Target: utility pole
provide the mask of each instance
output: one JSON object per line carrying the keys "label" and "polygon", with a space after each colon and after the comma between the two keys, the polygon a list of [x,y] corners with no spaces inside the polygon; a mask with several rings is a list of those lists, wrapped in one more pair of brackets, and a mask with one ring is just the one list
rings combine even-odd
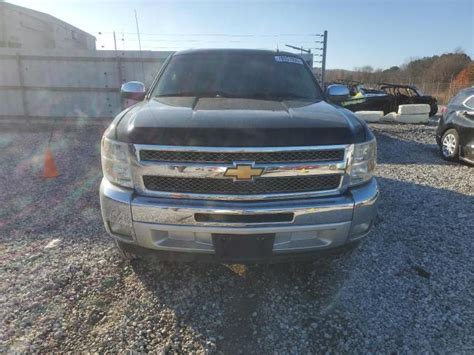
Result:
{"label": "utility pole", "polygon": [[136,24],[138,39],[139,49],[140,53],[142,51],[141,44],[141,39],[139,27],[138,21],[137,12],[135,9],[134,12],[135,16]]}
{"label": "utility pole", "polygon": [[323,45],[322,62],[322,66],[321,71],[322,69],[321,76],[321,84],[324,89],[325,83],[325,77],[326,63],[327,43],[328,31],[326,30],[324,31],[323,40]]}
{"label": "utility pole", "polygon": [[117,47],[116,38],[116,34],[114,30],[113,32],[114,46],[115,52],[117,52]]}
{"label": "utility pole", "polygon": [[136,23],[137,33],[138,37],[139,49],[141,61],[142,66],[143,82],[145,82],[145,73],[143,59],[142,54],[141,39],[139,27],[138,21],[137,12],[138,11],[134,10]]}
{"label": "utility pole", "polygon": [[313,56],[304,57],[303,54],[303,52],[307,54],[311,54],[311,49],[306,49],[302,47],[304,46],[299,47],[287,44],[284,46],[294,49],[299,50],[301,55],[308,65],[313,66]]}
{"label": "utility pole", "polygon": [[311,54],[311,49],[306,49],[301,46],[302,47],[292,46],[294,45],[285,44],[285,46],[293,49],[300,50],[301,54],[304,52],[310,54]]}

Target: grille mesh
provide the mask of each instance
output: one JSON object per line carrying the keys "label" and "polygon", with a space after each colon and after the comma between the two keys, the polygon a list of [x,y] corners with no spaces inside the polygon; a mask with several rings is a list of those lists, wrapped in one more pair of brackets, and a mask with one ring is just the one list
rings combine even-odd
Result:
{"label": "grille mesh", "polygon": [[330,149],[332,150],[294,151],[272,152],[196,152],[174,151],[140,150],[140,159],[143,161],[183,162],[200,162],[223,163],[231,163],[235,161],[250,161],[258,163],[293,162],[310,162],[333,161],[341,161],[344,157],[344,149]]}
{"label": "grille mesh", "polygon": [[335,189],[339,186],[341,175],[335,174],[329,175],[283,177],[261,178],[254,181],[234,181],[230,179],[194,178],[185,178],[154,176],[143,176],[144,184],[147,189],[153,191],[180,193],[213,194],[222,194],[241,195],[264,194],[289,193],[300,192],[309,192]]}

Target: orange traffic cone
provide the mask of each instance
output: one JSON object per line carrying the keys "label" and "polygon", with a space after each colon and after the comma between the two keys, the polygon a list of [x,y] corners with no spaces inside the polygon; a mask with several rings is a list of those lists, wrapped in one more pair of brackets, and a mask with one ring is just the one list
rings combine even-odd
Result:
{"label": "orange traffic cone", "polygon": [[59,176],[59,175],[54,158],[51,151],[49,147],[48,146],[45,153],[44,170],[43,177],[48,178],[53,178]]}

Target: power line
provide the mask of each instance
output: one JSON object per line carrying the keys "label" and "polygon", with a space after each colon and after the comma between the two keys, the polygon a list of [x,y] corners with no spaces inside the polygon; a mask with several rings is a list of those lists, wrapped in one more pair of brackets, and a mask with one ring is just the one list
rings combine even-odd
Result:
{"label": "power line", "polygon": [[[141,39],[141,42],[144,43],[146,42],[151,43],[161,42],[162,43],[222,43],[222,41],[212,40],[208,39],[210,40],[184,39],[177,40],[169,39]],[[129,38],[122,38],[121,40],[129,42],[138,42],[138,40],[137,39]],[[226,40],[227,42],[234,43],[246,43],[249,41],[235,40]],[[312,42],[297,42],[305,46],[313,44]],[[310,47],[309,46],[310,49],[321,50],[322,50],[322,48]]]}
{"label": "power line", "polygon": [[[274,40],[273,44],[268,41],[267,48],[278,48],[286,38],[292,42],[296,42],[300,46],[296,49],[301,52],[301,47],[314,51],[313,56],[313,63],[321,64],[322,78],[324,81],[325,53],[325,49],[327,41],[327,32],[319,33],[276,33],[254,34],[232,33],[167,33],[141,32],[137,26],[137,32],[121,32],[122,50],[136,50],[136,41],[141,52],[143,42],[145,50],[179,50],[192,47],[195,44],[223,44],[227,43],[231,45],[249,43],[251,46],[256,40],[260,40],[265,38]],[[113,32],[99,31],[98,44],[102,44],[101,48],[108,46],[109,39],[109,35],[113,35]],[[132,37],[139,35],[137,39]],[[292,36],[292,39],[287,38]]]}
{"label": "power line", "polygon": [[[323,37],[323,34],[317,34],[313,33],[309,34],[265,34],[234,34],[212,33],[153,33],[146,33],[140,32],[140,36],[202,36],[225,37],[279,37],[302,36]],[[100,35],[105,34],[113,34],[113,32],[100,31],[96,33]],[[137,35],[137,32],[120,32],[123,34],[133,35]]]}

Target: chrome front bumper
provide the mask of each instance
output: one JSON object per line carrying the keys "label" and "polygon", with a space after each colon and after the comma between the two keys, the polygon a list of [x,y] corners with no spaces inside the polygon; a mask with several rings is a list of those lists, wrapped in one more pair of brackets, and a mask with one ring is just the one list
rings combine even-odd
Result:
{"label": "chrome front bumper", "polygon": [[[146,248],[158,250],[178,252],[214,254],[212,234],[275,234],[273,254],[308,252],[332,248],[364,237],[371,230],[376,214],[376,203],[379,193],[375,178],[361,186],[350,188],[343,196],[293,200],[259,201],[208,201],[188,199],[175,199],[139,196],[133,190],[117,187],[103,178],[100,189],[100,196],[102,215],[108,233],[119,240]],[[289,222],[259,223],[246,223],[196,222],[195,213],[242,215],[284,213],[294,213],[294,219]]]}

